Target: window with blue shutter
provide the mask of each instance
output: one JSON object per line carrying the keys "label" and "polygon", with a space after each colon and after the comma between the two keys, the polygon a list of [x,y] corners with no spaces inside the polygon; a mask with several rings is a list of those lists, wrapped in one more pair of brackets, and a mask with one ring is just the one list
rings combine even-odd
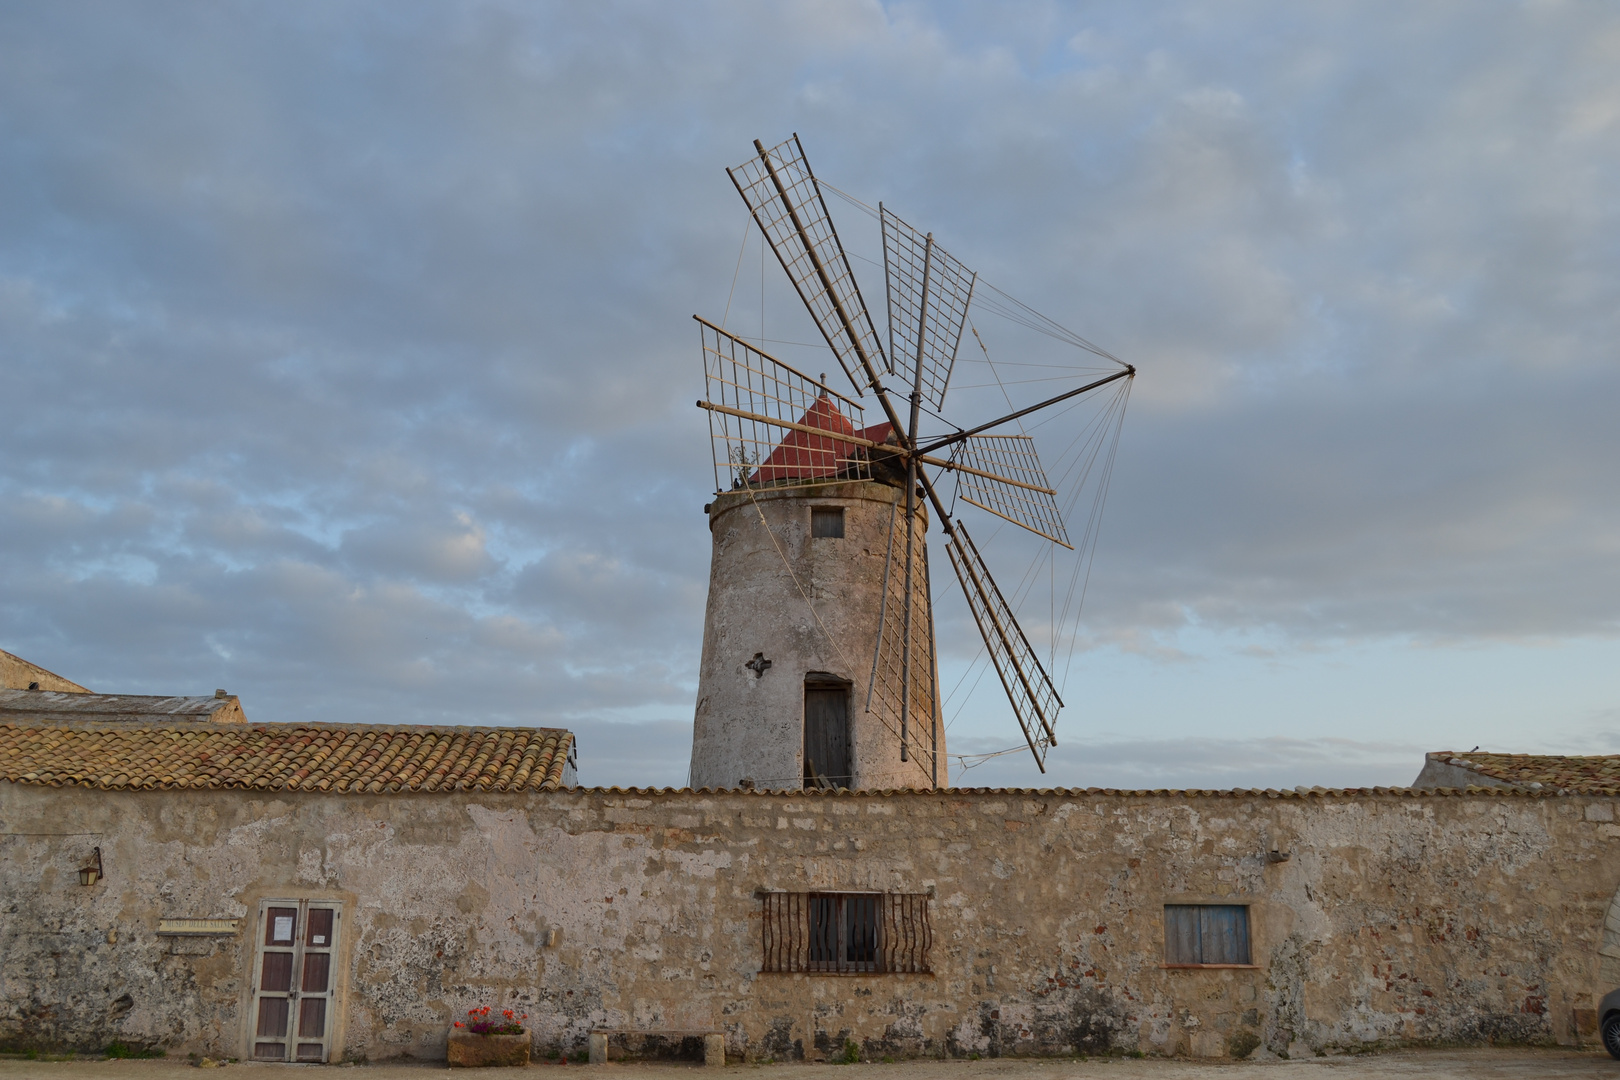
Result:
{"label": "window with blue shutter", "polygon": [[1166,905],[1164,909],[1165,931],[1165,964],[1173,966],[1252,965],[1247,905]]}

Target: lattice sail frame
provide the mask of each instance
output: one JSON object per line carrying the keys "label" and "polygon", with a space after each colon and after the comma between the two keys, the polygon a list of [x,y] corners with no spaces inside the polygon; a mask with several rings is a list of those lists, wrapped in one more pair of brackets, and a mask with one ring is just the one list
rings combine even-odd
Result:
{"label": "lattice sail frame", "polygon": [[[961,443],[953,460],[960,467],[957,472],[957,493],[962,500],[1005,519],[1066,548],[1072,549],[1059,508],[1030,435],[974,435]],[[982,475],[991,472],[1002,479]]]}
{"label": "lattice sail frame", "polygon": [[817,183],[796,134],[767,152],[756,139],[757,157],[727,171],[817,325],[857,392],[872,386],[866,368],[892,372]]}
{"label": "lattice sail frame", "polygon": [[937,687],[937,667],[926,537],[913,534],[912,566],[911,672],[909,700],[903,694],[904,678],[906,585],[906,520],[898,499],[891,510],[879,628],[864,711],[880,716],[896,734],[902,730],[901,717],[927,718],[927,731],[917,731],[914,725],[906,724],[908,751],[924,761],[936,785],[939,781],[939,734],[940,720]]}
{"label": "lattice sail frame", "polygon": [[976,275],[933,242],[931,235],[922,234],[880,204],[888,311],[889,351],[891,370],[898,370],[936,409],[942,408],[976,281]]}
{"label": "lattice sail frame", "polygon": [[1044,774],[1047,749],[1056,744],[1054,723],[1063,704],[1050,679],[964,527],[957,521],[948,539],[947,550],[992,661],[1040,770]]}
{"label": "lattice sail frame", "polygon": [[863,410],[859,404],[699,317],[706,385],[706,399],[697,403],[708,411],[717,492],[753,487],[805,487],[871,478],[868,450],[857,434],[864,429]]}

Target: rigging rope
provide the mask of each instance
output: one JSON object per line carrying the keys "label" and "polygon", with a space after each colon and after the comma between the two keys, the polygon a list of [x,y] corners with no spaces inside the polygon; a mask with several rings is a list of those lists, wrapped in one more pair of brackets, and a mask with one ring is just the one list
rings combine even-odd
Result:
{"label": "rigging rope", "polygon": [[[980,765],[991,759],[1010,754],[1021,753],[1027,749],[1027,744],[1011,747],[988,753],[967,755],[951,754],[945,756],[957,759],[961,763],[959,772],[963,772]],[[1044,738],[1036,741],[1038,746],[1050,747],[1051,743]],[[974,759],[970,765],[968,762],[970,758]]]}
{"label": "rigging rope", "polygon": [[729,314],[729,310],[733,300],[740,271],[741,262],[746,250],[747,241],[754,224],[751,214],[745,222],[745,228],[732,283],[725,309],[720,325],[724,330]]}

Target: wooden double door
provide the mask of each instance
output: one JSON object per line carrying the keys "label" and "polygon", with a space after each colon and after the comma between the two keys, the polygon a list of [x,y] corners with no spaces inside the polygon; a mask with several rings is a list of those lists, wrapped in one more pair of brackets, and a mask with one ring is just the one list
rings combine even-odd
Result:
{"label": "wooden double door", "polygon": [[341,930],[341,907],[340,903],[298,900],[268,900],[261,902],[252,992],[252,1060],[322,1063],[329,1060],[335,1016],[335,964],[337,937]]}

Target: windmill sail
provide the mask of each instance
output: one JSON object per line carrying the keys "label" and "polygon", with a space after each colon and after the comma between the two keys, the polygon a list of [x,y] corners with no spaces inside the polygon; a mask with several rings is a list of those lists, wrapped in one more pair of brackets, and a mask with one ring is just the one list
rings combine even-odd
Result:
{"label": "windmill sail", "polygon": [[956,522],[946,547],[983,639],[1030,748],[1043,774],[1047,749],[1055,743],[1054,723],[1062,702],[1013,613],[992,578],[964,526]]}
{"label": "windmill sail", "polygon": [[[892,508],[877,639],[864,711],[881,716],[896,735],[906,731],[908,754],[923,761],[938,782],[938,729],[937,670],[926,542],[919,536],[913,547],[909,665],[906,644],[906,517],[898,500]],[[910,671],[909,688],[905,672]]]}
{"label": "windmill sail", "polygon": [[961,499],[1072,550],[1055,496],[1038,458],[1032,438],[1026,435],[975,435],[962,442],[953,460],[957,470],[957,492]]}
{"label": "windmill sail", "polygon": [[902,372],[936,410],[943,405],[977,276],[933,242],[932,235],[919,232],[880,205],[889,321],[890,364]]}
{"label": "windmill sail", "polygon": [[860,390],[876,383],[879,369],[891,371],[819,188],[796,135],[769,151],[756,139],[757,157],[727,172],[852,384]]}
{"label": "windmill sail", "polygon": [[706,399],[697,403],[709,412],[717,491],[760,485],[799,486],[870,478],[869,448],[873,440],[864,438],[860,405],[699,317],[706,382]]}

